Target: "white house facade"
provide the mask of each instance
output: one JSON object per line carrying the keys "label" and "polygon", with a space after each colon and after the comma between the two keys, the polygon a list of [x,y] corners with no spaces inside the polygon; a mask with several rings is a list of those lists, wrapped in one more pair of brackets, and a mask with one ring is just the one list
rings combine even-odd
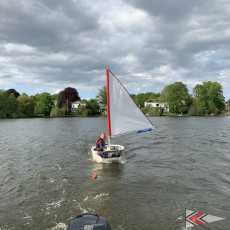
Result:
{"label": "white house facade", "polygon": [[155,108],[163,108],[164,112],[164,113],[168,113],[169,111],[167,102],[159,102],[159,100],[157,99],[150,99],[146,101],[144,105],[147,106],[149,106]]}
{"label": "white house facade", "polygon": [[107,105],[106,104],[102,104],[100,103],[99,105],[100,109],[100,113],[104,115],[107,115]]}
{"label": "white house facade", "polygon": [[86,106],[86,104],[79,100],[78,101],[72,102],[71,106],[71,110],[72,112],[76,112],[77,108],[81,105],[82,106]]}

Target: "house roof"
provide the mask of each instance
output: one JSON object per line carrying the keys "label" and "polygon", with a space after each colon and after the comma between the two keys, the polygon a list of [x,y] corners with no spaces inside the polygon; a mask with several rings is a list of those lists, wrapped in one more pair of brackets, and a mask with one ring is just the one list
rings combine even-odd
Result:
{"label": "house roof", "polygon": [[102,107],[107,107],[107,105],[105,104],[99,103],[99,106]]}
{"label": "house roof", "polygon": [[77,101],[72,102],[72,104],[79,104],[83,103],[79,100]]}
{"label": "house roof", "polygon": [[149,99],[145,102],[151,103],[155,103],[160,101],[157,99]]}

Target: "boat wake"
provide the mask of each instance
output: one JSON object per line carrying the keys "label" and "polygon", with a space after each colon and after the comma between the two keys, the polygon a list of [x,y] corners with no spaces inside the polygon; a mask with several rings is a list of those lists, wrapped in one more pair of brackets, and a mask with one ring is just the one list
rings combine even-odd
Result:
{"label": "boat wake", "polygon": [[120,160],[119,163],[124,164],[126,164],[128,162],[127,159],[124,158]]}
{"label": "boat wake", "polygon": [[95,196],[94,199],[96,199],[109,196],[109,193],[100,193],[100,194]]}
{"label": "boat wake", "polygon": [[59,223],[54,227],[49,230],[66,230],[68,226],[64,223]]}

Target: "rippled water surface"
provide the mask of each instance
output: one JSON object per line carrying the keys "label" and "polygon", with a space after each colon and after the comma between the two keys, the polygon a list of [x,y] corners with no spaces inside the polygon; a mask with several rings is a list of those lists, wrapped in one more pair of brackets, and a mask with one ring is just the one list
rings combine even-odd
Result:
{"label": "rippled water surface", "polygon": [[79,212],[99,213],[107,218],[113,230],[119,229],[123,230],[138,229],[174,230],[185,229],[185,209],[200,211],[227,219],[205,225],[195,229],[230,229],[230,117],[201,117],[173,118],[164,117],[160,118],[150,118],[158,128],[154,132],[124,136],[112,141],[125,146],[125,162],[117,164],[99,164],[91,161],[90,148],[95,143],[100,131],[107,131],[106,118],[21,119],[0,120],[0,230],[11,229],[21,230],[34,229],[65,229],[69,223],[92,180],[92,174],[97,173],[98,175]]}

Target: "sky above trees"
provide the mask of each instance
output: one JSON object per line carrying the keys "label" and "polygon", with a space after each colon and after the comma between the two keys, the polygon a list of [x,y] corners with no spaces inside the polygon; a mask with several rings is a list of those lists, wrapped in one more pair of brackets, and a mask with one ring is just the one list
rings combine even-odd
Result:
{"label": "sky above trees", "polygon": [[82,98],[95,98],[100,88],[105,84],[105,68],[109,67],[129,91],[134,94],[150,92],[160,93],[165,86],[179,81],[184,83],[191,93],[194,86],[200,83],[209,81],[221,83],[227,101],[230,97],[230,64],[229,60],[230,52],[230,2],[226,0],[212,0],[206,1],[190,0],[184,1],[156,0],[152,1],[130,0],[93,1],[87,0],[58,0],[54,1],[48,0],[0,0],[0,89],[7,89],[14,88],[20,93],[26,92],[29,96],[44,92],[53,94],[59,92],[64,88],[69,86],[77,89]]}

